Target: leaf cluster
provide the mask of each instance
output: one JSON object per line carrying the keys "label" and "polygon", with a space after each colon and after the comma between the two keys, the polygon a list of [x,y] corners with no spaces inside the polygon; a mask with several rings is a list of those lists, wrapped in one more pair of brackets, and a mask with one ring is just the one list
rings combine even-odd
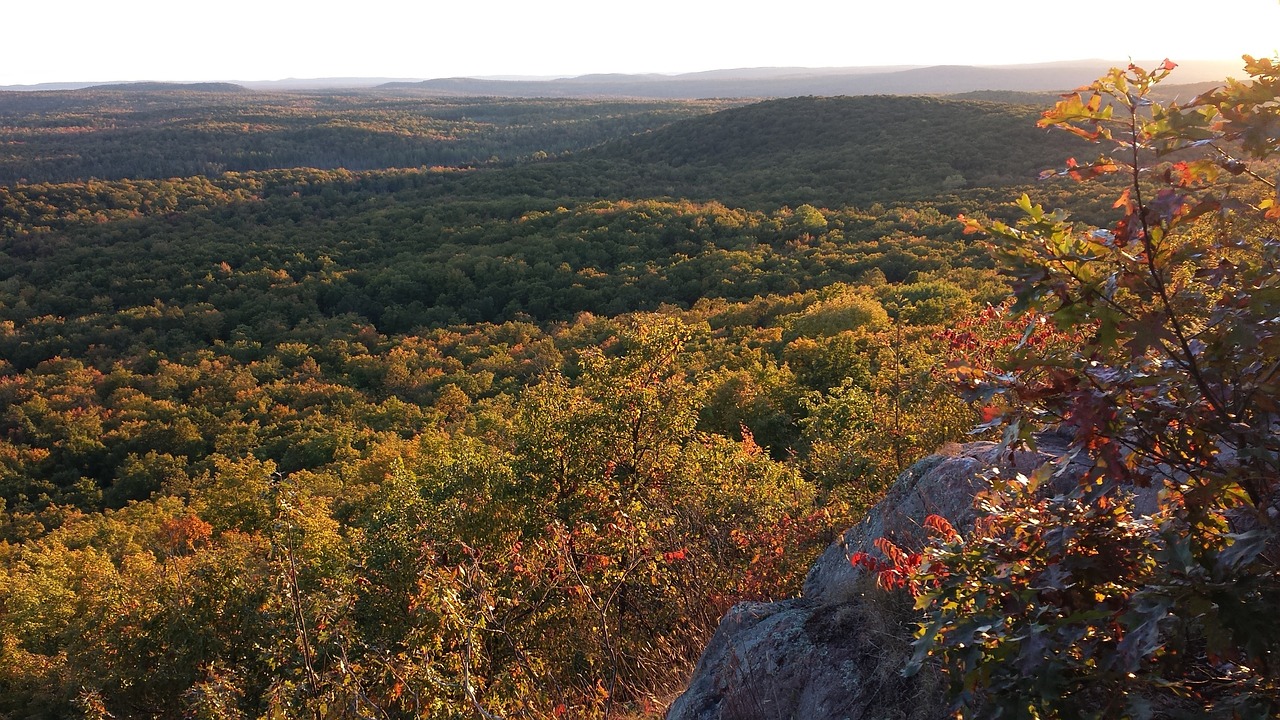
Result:
{"label": "leaf cluster", "polygon": [[1019,302],[1046,313],[1062,332],[1078,334],[1079,345],[1046,344],[1026,353],[1038,315],[1009,360],[963,370],[970,390],[1001,400],[1008,443],[1034,443],[1031,431],[1050,423],[1071,437],[1068,460],[1078,464],[1079,482],[1066,493],[1044,493],[1052,465],[1029,481],[1000,481],[986,498],[987,524],[965,540],[937,546],[927,556],[946,570],[920,599],[926,614],[916,660],[935,652],[952,672],[960,699],[984,715],[1030,717],[1271,716],[1280,705],[1280,675],[1272,657],[1277,640],[1269,620],[1276,612],[1276,509],[1280,456],[1275,433],[1277,345],[1275,185],[1263,175],[1276,144],[1277,75],[1274,63],[1245,58],[1252,82],[1230,82],[1182,106],[1152,102],[1149,91],[1175,67],[1168,61],[1151,73],[1136,67],[1118,69],[1059,103],[1041,121],[1120,150],[1087,165],[1072,163],[1061,173],[1080,180],[1114,172],[1128,177],[1128,186],[1114,204],[1118,217],[1107,227],[1081,226],[1022,197],[1023,218],[1015,224],[970,222],[994,237],[1015,261]]}

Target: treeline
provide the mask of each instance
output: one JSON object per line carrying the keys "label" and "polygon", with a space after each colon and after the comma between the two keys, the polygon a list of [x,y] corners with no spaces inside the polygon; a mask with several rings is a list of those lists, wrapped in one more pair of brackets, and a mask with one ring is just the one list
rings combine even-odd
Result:
{"label": "treeline", "polygon": [[447,100],[362,93],[297,95],[81,91],[0,94],[0,185],[57,183],[90,179],[157,179],[299,167],[353,170],[442,166],[456,167],[527,161],[522,167],[467,178],[465,195],[600,198],[674,197],[761,208],[808,203],[823,207],[915,200],[1033,181],[1041,171],[1085,150],[1084,144],[1068,136],[1048,136],[1033,127],[1035,109],[1017,104],[903,97],[790,98],[719,112],[730,104],[717,101],[643,102],[562,100]]}
{"label": "treeline", "polygon": [[720,101],[637,101],[450,99],[423,98],[372,91],[323,94],[286,94],[121,90],[85,90],[77,91],[0,93],[0,185],[104,179],[153,179],[298,167],[358,170],[403,167],[474,165],[577,150],[729,106]]}

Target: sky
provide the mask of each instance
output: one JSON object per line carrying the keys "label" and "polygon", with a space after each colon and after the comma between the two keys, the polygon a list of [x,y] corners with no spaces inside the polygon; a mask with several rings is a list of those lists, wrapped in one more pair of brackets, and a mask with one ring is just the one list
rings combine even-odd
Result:
{"label": "sky", "polygon": [[1051,2],[1047,0],[890,0],[886,1],[750,0],[361,0],[357,2],[274,0],[0,0],[0,85],[87,81],[241,81],[331,77],[426,78],[505,75],[566,76],[594,73],[670,73],[763,66],[834,67],[879,65],[1008,64],[1096,58],[1114,61],[1160,59],[1237,59],[1242,54],[1273,56],[1280,45],[1280,0],[1158,0],[1154,2]]}

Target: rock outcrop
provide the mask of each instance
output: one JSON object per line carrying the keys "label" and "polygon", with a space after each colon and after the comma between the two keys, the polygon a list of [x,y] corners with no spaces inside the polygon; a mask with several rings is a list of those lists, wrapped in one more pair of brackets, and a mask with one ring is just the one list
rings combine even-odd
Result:
{"label": "rock outcrop", "polygon": [[[947,518],[962,533],[972,528],[975,519],[974,496],[983,487],[982,470],[999,466],[1026,473],[1064,453],[1065,438],[1042,436],[1039,451],[1010,453],[991,443],[972,443],[953,447],[918,462],[902,474],[880,503],[829,547],[808,573],[801,597],[773,603],[742,603],[729,611],[706,648],[685,693],[669,709],[667,720],[842,720],[945,717],[947,703],[937,674],[926,671],[906,680],[898,673],[910,653],[911,613],[903,599],[872,590],[873,580],[848,562],[852,552],[871,552],[875,538],[886,537],[903,547],[918,547],[925,541],[924,519],[933,513]],[[1074,473],[1064,473],[1067,484]]]}

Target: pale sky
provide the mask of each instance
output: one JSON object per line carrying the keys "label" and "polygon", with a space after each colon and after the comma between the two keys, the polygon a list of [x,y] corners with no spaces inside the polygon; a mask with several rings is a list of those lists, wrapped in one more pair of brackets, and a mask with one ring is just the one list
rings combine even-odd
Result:
{"label": "pale sky", "polygon": [[997,64],[1099,58],[1118,62],[1130,59],[1237,59],[1242,53],[1271,57],[1280,45],[1280,0],[1179,0],[1060,3],[1049,0],[844,0],[648,0],[627,3],[599,0],[364,0],[355,3],[320,0],[0,0],[0,85],[66,81],[198,81],[333,77],[427,78],[490,75],[577,75],[589,73],[669,73],[761,66],[829,67],[871,65]]}

